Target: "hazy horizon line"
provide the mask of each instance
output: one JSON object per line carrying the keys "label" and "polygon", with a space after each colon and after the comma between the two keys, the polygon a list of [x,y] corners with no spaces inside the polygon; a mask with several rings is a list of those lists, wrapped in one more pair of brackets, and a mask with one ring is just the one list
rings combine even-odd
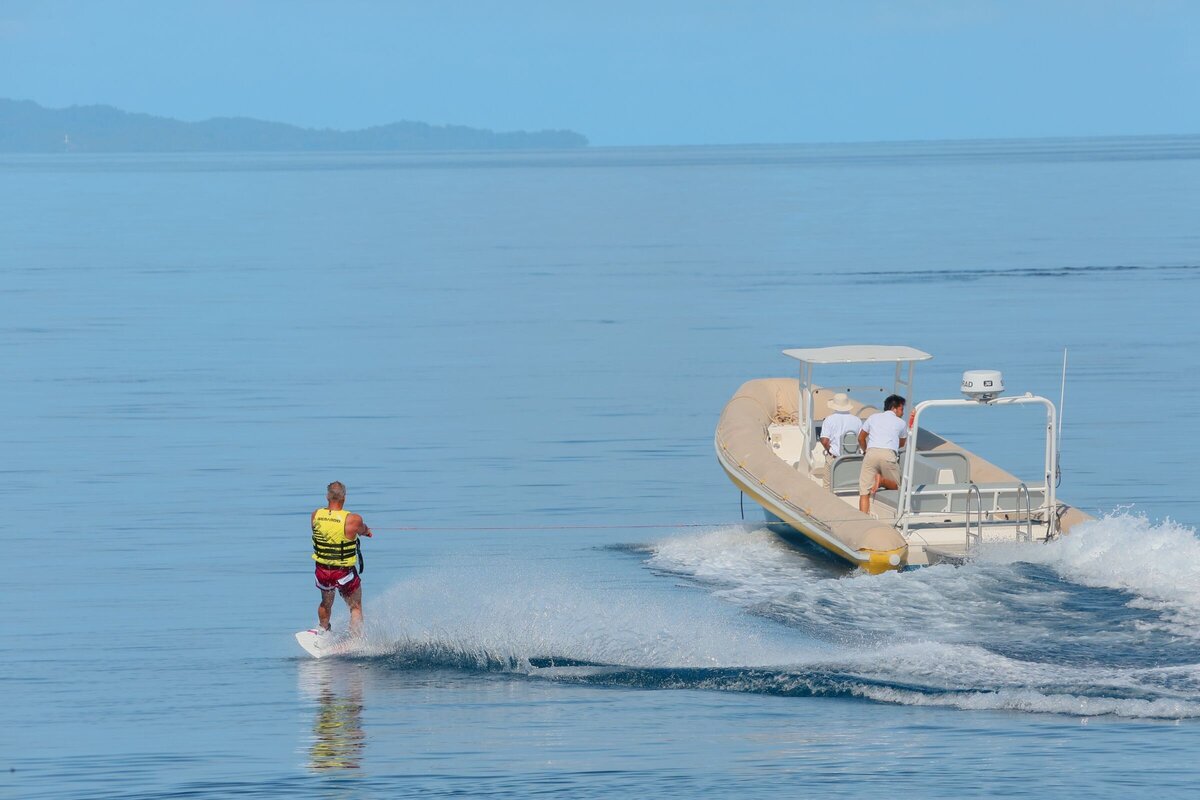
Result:
{"label": "hazy horizon line", "polygon": [[[835,140],[823,139],[801,140],[769,140],[726,142],[669,142],[626,144],[613,144],[593,143],[589,136],[585,149],[599,150],[674,148],[772,147],[904,144],[964,142],[968,143],[1138,139],[1200,138],[1200,131],[1164,133],[1092,133],[1014,136],[933,136],[925,138],[866,138]],[[66,111],[72,109],[105,108],[132,115],[138,115],[190,124],[227,120],[241,120],[292,127],[303,131],[341,133],[354,133],[401,124],[412,123],[442,128],[466,128],[502,134],[509,133],[539,133],[555,131],[568,131],[579,133],[568,128],[522,128],[506,131],[453,122],[434,122],[412,119],[401,119],[354,128],[314,127],[292,122],[242,115],[220,115],[189,119],[151,112],[126,109],[106,102],[75,103],[64,106],[48,106],[32,98],[2,97],[0,101],[31,103],[48,111]]]}

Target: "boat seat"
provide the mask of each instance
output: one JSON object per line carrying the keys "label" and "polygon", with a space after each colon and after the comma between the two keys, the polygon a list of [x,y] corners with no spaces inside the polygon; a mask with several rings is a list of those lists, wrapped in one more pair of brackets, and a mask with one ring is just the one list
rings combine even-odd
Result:
{"label": "boat seat", "polygon": [[831,466],[830,487],[834,494],[858,494],[858,483],[863,461],[863,455],[853,455],[843,455],[836,459]]}
{"label": "boat seat", "polygon": [[841,448],[841,455],[855,455],[860,454],[860,452],[857,432],[849,431],[842,435]]}
{"label": "boat seat", "polygon": [[[915,455],[913,467],[914,479],[924,485],[936,486],[962,484],[969,484],[969,463],[964,453],[953,451],[941,452],[920,452]],[[857,493],[862,461],[862,455],[844,455],[833,463],[831,484],[834,494]],[[875,495],[894,506],[896,490],[882,490]],[[899,453],[899,463],[902,471],[904,466],[904,450]]]}
{"label": "boat seat", "polygon": [[[841,455],[832,465],[831,488],[834,494],[844,495],[849,494],[858,495],[858,484],[861,473],[863,458],[862,454]],[[905,450],[901,450],[899,454],[899,462],[902,470]],[[962,464],[965,471],[967,461],[963,457]]]}
{"label": "boat seat", "polygon": [[969,463],[964,453],[952,451],[938,452],[927,451],[917,453],[914,458],[913,473],[913,481],[923,484],[950,484],[970,482]]}

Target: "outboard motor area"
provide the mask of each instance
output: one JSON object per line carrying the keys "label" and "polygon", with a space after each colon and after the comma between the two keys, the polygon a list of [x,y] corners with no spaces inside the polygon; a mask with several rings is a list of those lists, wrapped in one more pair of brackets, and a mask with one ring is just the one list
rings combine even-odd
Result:
{"label": "outboard motor area", "polygon": [[1004,391],[1004,387],[1002,373],[997,370],[968,370],[963,373],[961,388],[962,393],[970,399],[980,402],[987,402],[994,399]]}

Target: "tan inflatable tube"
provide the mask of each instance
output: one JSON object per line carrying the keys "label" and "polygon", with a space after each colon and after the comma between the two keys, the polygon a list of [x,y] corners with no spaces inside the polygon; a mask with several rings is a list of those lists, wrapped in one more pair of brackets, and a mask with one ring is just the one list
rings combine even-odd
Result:
{"label": "tan inflatable tube", "polygon": [[[900,568],[907,560],[907,543],[893,527],[855,509],[779,458],[770,447],[767,427],[777,420],[795,420],[798,409],[798,386],[794,378],[756,379],[745,383],[726,406],[717,427],[715,441],[718,459],[731,480],[758,503],[824,549],[873,573]],[[816,418],[826,416],[824,405],[829,393],[820,390],[814,400]]]}

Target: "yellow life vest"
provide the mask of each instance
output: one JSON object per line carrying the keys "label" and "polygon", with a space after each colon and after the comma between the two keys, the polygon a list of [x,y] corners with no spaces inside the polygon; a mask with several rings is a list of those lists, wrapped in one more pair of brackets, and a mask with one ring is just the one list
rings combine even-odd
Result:
{"label": "yellow life vest", "polygon": [[332,510],[328,508],[320,508],[314,514],[312,520],[313,559],[322,565],[346,568],[355,566],[357,562],[357,540],[348,540],[345,535],[345,523],[349,512],[345,510]]}

